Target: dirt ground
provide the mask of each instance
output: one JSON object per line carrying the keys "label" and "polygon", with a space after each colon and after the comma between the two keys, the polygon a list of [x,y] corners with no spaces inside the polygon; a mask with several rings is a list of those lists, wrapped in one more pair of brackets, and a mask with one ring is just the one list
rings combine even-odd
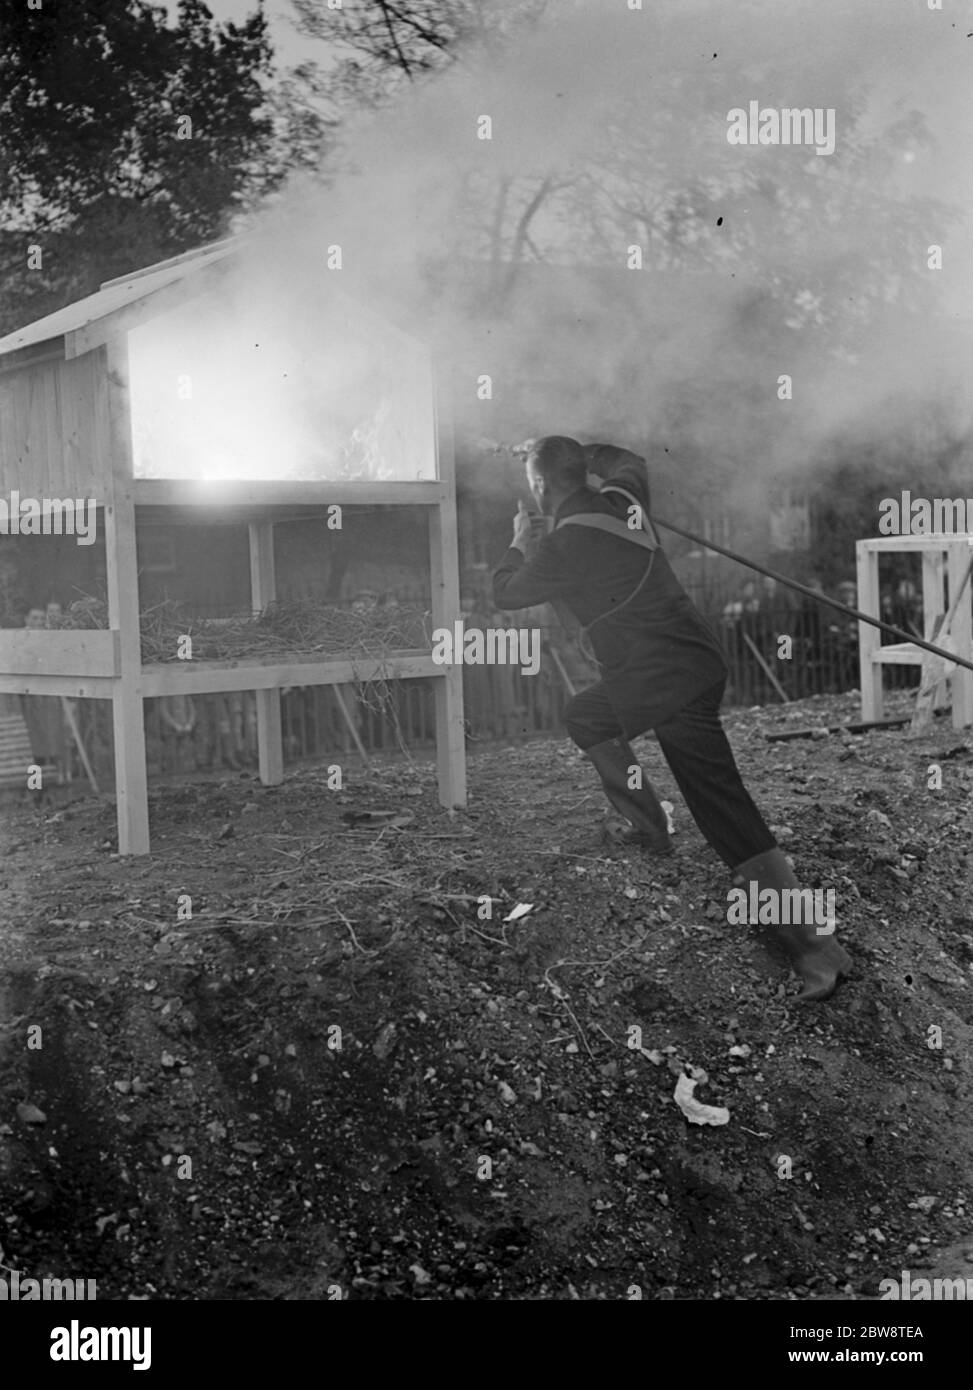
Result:
{"label": "dirt ground", "polygon": [[[650,774],[676,807],[678,853],[663,862],[604,841],[602,800],[591,769],[565,741],[470,749],[470,806],[452,815],[438,806],[432,765],[394,761],[344,769],[344,789],[329,789],[326,767],[303,768],[272,789],[248,774],[160,786],[151,793],[152,856],[119,860],[111,804],[36,792],[4,803],[0,825],[0,1259],[23,1275],[96,1278],[99,1298],[124,1299],[876,1299],[880,1278],[973,1275],[970,1078],[973,980],[973,739],[939,717],[928,736],[910,743],[901,729],[768,743],[767,731],[857,718],[850,695],[729,714],[726,723],[746,779],[806,885],[836,888],[840,937],[854,955],[857,973],[827,1004],[798,1005],[793,981],[743,928],[726,925],[727,873],[699,837],[652,740],[640,744]],[[696,1099],[730,1110],[724,1127],[690,1125],[673,1099],[677,1076],[689,1065],[706,1070]],[[346,811],[410,812],[405,827],[349,828]],[[516,921],[502,921],[521,902],[533,907]]]}

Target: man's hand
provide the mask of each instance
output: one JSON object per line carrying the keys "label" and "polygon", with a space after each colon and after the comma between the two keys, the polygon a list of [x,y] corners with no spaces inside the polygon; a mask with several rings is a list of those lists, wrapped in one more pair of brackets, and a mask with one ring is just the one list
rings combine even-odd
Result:
{"label": "man's hand", "polygon": [[531,537],[531,516],[523,502],[518,501],[518,510],[513,519],[514,530],[511,545],[525,553]]}

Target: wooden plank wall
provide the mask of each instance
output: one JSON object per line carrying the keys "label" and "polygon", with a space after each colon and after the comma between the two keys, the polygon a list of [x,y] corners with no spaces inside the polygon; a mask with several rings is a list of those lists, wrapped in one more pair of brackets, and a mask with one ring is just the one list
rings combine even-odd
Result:
{"label": "wooden plank wall", "polygon": [[0,495],[7,499],[13,491],[36,498],[105,498],[109,468],[106,426],[107,412],[104,350],[99,350],[69,361],[43,361],[11,371],[0,371]]}

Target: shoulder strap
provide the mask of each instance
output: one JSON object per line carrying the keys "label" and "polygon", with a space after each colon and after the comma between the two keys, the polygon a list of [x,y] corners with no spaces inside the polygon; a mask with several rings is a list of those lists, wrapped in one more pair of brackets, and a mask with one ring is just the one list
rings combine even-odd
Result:
{"label": "shoulder strap", "polygon": [[563,518],[558,524],[557,529],[567,524],[579,525],[603,531],[652,551],[658,548],[658,541],[646,531],[633,529],[620,519],[597,513],[580,513]]}
{"label": "shoulder strap", "polygon": [[650,552],[648,564],[637,586],[623,601],[612,609],[595,617],[582,630],[583,637],[597,623],[616,613],[633,601],[644,587],[652,571],[656,552],[660,549],[660,544],[643,506],[636,496],[627,489],[616,483],[607,483],[599,489],[599,493],[616,492],[626,497],[631,505],[638,508],[642,523],[642,529],[635,529],[619,518],[598,513],[581,513],[562,518],[555,529],[567,524],[579,525],[599,530],[635,544]]}
{"label": "shoulder strap", "polygon": [[599,490],[601,494],[614,492],[623,496],[627,499],[631,506],[637,508],[642,519],[642,527],[655,538],[658,547],[658,537],[644,506],[635,494],[617,482],[610,481],[603,484]]}

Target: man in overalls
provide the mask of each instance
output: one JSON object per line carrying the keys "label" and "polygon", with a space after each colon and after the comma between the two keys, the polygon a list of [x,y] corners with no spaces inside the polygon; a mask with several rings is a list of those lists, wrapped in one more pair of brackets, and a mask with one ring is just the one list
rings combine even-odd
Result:
{"label": "man in overalls", "polygon": [[[628,740],[652,730],[700,831],[750,897],[750,882],[780,891],[800,886],[776,841],[744,786],[718,715],[728,669],[717,641],[672,572],[651,523],[646,461],[613,445],[582,446],[571,438],[550,436],[531,443],[526,464],[529,489],[541,513],[555,524],[527,561],[532,519],[521,503],[514,521],[514,539],[493,576],[495,604],[504,611],[550,602],[562,602],[586,629],[603,678],[571,699],[564,718],[569,735],[595,765],[610,803],[631,823],[633,837],[655,853],[670,853],[666,815]],[[852,962],[835,940],[809,923],[774,926],[772,934],[803,983],[801,999],[826,999]]]}

